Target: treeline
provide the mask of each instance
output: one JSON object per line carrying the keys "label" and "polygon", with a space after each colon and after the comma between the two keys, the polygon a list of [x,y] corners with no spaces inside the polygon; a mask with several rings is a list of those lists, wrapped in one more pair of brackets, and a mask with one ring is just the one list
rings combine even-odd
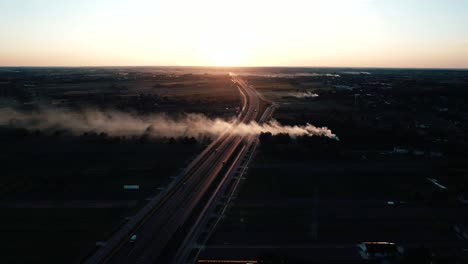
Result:
{"label": "treeline", "polygon": [[201,136],[198,138],[186,136],[182,137],[153,137],[146,133],[139,136],[116,136],[101,132],[100,133],[91,131],[82,133],[81,135],[76,135],[66,130],[45,131],[39,130],[30,130],[23,128],[10,128],[0,127],[0,141],[8,140],[11,141],[26,139],[37,140],[47,140],[81,141],[90,143],[111,144],[118,144],[122,143],[129,144],[133,143],[148,144],[148,143],[155,144],[172,144],[195,145],[204,145],[209,143],[212,139],[207,136]]}

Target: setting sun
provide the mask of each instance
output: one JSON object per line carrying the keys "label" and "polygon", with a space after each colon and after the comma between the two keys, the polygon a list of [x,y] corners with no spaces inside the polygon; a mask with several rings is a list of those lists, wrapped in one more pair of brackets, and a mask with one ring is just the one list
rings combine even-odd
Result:
{"label": "setting sun", "polygon": [[206,61],[204,62],[208,65],[219,66],[239,66],[245,63],[245,56],[239,47],[234,45],[218,45],[216,43],[212,45],[206,45],[204,50],[202,50],[202,55]]}
{"label": "setting sun", "polygon": [[211,3],[212,15],[210,18],[200,18],[200,26],[204,28],[195,39],[198,45],[194,48],[198,50],[200,63],[204,65],[219,66],[237,66],[248,65],[251,60],[250,56],[257,45],[257,39],[255,36],[255,23],[247,19],[239,19],[236,14],[243,13],[237,8],[227,9],[221,13],[215,10],[217,3]]}
{"label": "setting sun", "polygon": [[[75,1],[41,1],[23,0],[21,5],[15,1],[3,1],[0,5],[0,65],[57,66],[154,65],[255,66],[326,66],[433,67],[467,67],[467,44],[465,5],[462,0],[457,4],[447,4],[443,1],[420,2],[416,1],[349,0],[295,0],[291,2],[270,0],[247,1],[184,0],[164,1],[145,0],[93,1],[89,0]],[[429,21],[438,26],[428,26]]]}

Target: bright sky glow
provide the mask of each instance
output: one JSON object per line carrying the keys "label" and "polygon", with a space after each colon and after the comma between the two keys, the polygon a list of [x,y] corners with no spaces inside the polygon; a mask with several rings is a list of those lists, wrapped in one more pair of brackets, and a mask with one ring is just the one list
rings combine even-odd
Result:
{"label": "bright sky glow", "polygon": [[259,0],[88,0],[0,0],[0,66],[81,66],[132,65],[298,66],[450,67],[468,68],[468,0]]}

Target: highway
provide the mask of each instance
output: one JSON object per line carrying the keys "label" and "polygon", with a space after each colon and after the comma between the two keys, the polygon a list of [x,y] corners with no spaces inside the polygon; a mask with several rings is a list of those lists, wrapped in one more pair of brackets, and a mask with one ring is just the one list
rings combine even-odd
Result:
{"label": "highway", "polygon": [[[149,199],[148,204],[144,207],[94,253],[85,263],[175,263],[186,262],[181,256],[185,256],[190,253],[195,240],[206,219],[207,212],[211,211],[216,198],[227,189],[227,178],[239,169],[239,165],[248,155],[252,155],[251,149],[256,143],[256,136],[240,136],[229,130],[223,133],[216,139],[194,160],[183,171],[167,188],[156,197]],[[261,96],[243,80],[234,74],[230,73],[233,87],[237,87],[242,95],[242,107],[236,123],[248,123],[252,121],[263,122],[272,114],[272,107],[261,109]],[[129,241],[133,234],[137,237],[134,242]]]}

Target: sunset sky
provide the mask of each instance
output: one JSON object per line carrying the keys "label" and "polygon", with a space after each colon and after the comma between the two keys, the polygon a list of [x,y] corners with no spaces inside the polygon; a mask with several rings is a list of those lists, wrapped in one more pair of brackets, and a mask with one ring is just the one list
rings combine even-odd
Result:
{"label": "sunset sky", "polygon": [[239,0],[233,1],[211,0],[0,0],[0,66],[93,66],[162,65],[219,66],[327,66],[468,68],[468,0],[290,0],[286,1],[262,0]]}

